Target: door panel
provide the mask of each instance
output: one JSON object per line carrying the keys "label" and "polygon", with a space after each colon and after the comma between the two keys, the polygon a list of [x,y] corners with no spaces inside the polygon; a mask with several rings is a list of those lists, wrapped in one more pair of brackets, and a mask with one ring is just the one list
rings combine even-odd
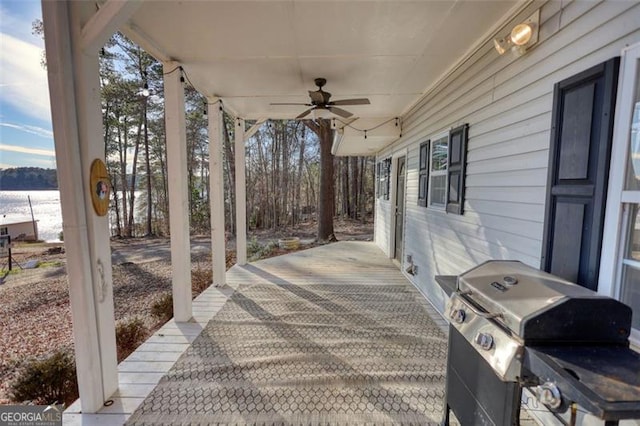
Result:
{"label": "door panel", "polygon": [[614,58],[606,62],[556,84],[554,88],[554,101],[549,159],[548,185],[545,218],[545,225],[541,263],[542,269],[593,290],[597,288],[610,157],[613,126],[613,120],[619,63],[619,58]]}
{"label": "door panel", "polygon": [[574,249],[582,246],[583,235],[582,228],[585,216],[585,204],[573,202],[563,202],[559,200],[556,205],[556,212],[554,226],[555,229],[564,229],[563,234],[567,237],[554,239],[552,250],[554,254],[551,261],[551,269],[553,273],[563,277],[568,280],[574,282],[578,281],[578,272],[580,268],[581,251]]}
{"label": "door panel", "polygon": [[569,90],[565,93],[562,129],[560,148],[560,156],[558,168],[560,181],[571,179],[589,179],[589,162],[591,155],[591,140],[590,133],[592,129],[592,110],[594,103],[595,84],[591,83]]}
{"label": "door panel", "polygon": [[395,231],[394,254],[394,258],[402,263],[403,230],[404,211],[405,184],[405,165],[406,161],[405,157],[398,158],[397,169],[396,196],[395,215]]}

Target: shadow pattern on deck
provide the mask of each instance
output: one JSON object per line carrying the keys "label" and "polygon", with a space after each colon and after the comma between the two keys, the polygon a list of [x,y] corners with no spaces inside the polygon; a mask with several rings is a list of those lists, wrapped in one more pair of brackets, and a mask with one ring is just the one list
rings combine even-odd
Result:
{"label": "shadow pattern on deck", "polygon": [[318,284],[297,285],[282,279],[274,280],[260,271],[251,271],[263,276],[267,282],[241,285],[224,306],[131,417],[127,424],[257,424],[274,425],[303,424],[307,425],[408,424],[416,425],[437,424],[441,418],[446,366],[447,340],[441,329],[432,321],[420,300],[421,296],[410,285]]}

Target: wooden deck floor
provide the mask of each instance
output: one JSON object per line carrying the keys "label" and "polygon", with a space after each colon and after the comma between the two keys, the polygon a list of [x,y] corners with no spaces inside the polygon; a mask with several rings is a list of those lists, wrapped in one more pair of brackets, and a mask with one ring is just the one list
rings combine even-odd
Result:
{"label": "wooden deck floor", "polygon": [[[406,285],[408,282],[397,268],[372,242],[341,242],[260,261],[241,267],[235,266],[227,272],[227,288],[210,287],[195,299],[193,307],[194,313],[193,322],[185,323],[168,322],[124,361],[119,366],[119,389],[111,398],[113,404],[104,408],[97,414],[81,414],[78,401],[64,413],[64,424],[75,425],[116,425],[123,424],[199,334],[207,323],[219,310],[236,287],[241,284],[262,282],[303,285],[307,283],[340,284],[391,284]],[[424,305],[436,323],[446,331],[447,323],[425,299]]]}

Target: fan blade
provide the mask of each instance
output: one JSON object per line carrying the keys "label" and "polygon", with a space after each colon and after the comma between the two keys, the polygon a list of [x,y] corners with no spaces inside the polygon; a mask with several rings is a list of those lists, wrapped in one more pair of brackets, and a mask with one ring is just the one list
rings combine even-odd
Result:
{"label": "fan blade", "polygon": [[369,105],[370,103],[369,99],[365,98],[359,98],[357,99],[349,99],[339,100],[327,103],[329,104],[327,105],[339,105],[343,106],[348,105]]}
{"label": "fan blade", "polygon": [[303,118],[309,114],[314,108],[310,108],[302,113],[296,117],[296,119],[300,119]]}
{"label": "fan blade", "polygon": [[331,106],[328,106],[327,109],[331,112],[342,117],[343,118],[347,118],[353,115],[353,114],[343,109]]}
{"label": "fan blade", "polygon": [[312,106],[311,104],[305,103],[270,103],[269,105],[275,106],[282,105],[286,105],[303,106]]}

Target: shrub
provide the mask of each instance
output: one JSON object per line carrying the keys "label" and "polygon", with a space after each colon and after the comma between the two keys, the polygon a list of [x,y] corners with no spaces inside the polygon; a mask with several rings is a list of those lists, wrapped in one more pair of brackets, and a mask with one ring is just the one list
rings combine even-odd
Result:
{"label": "shrub", "polygon": [[191,274],[192,282],[192,291],[194,296],[199,294],[206,289],[212,284],[212,273],[211,269],[202,269],[198,268],[193,270]]}
{"label": "shrub", "polygon": [[269,257],[277,250],[279,246],[277,241],[270,241],[264,245],[261,245],[256,239],[252,239],[247,248],[247,254],[250,261],[254,261]]}
{"label": "shrub", "polygon": [[165,293],[156,299],[153,303],[151,307],[151,314],[156,317],[162,322],[165,322],[169,320],[173,317],[173,298],[171,293]]}
{"label": "shrub", "polygon": [[37,404],[46,405],[57,403],[64,403],[68,405],[78,398],[78,389],[74,357],[68,350],[59,350],[45,358],[30,360],[24,363],[22,368],[17,377],[10,385],[9,393],[12,400],[19,403],[27,401]]}
{"label": "shrub", "polygon": [[148,330],[142,319],[136,317],[134,318],[129,318],[119,321],[116,326],[116,341],[118,362],[122,361],[138,347],[148,337]]}
{"label": "shrub", "polygon": [[253,258],[258,253],[259,253],[262,248],[261,244],[258,241],[256,237],[252,237],[250,241],[247,244],[247,254],[249,258]]}

